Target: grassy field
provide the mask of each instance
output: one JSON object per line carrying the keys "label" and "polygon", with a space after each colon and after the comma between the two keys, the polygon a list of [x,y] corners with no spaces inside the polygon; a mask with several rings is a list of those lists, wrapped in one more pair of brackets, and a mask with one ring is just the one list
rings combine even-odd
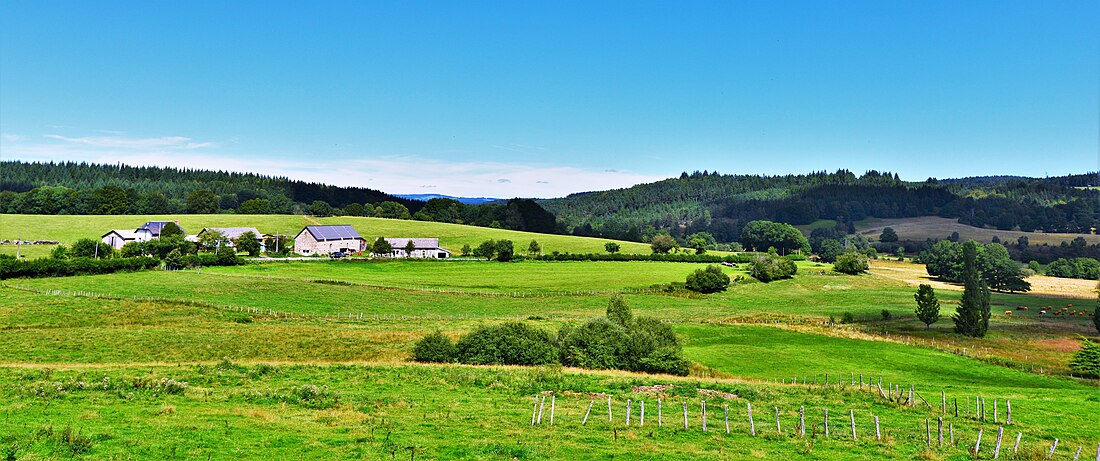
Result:
{"label": "grassy field", "polygon": [[958,232],[962,241],[973,240],[989,244],[995,235],[1003,242],[1015,242],[1019,236],[1027,236],[1031,245],[1058,245],[1064,241],[1068,242],[1078,237],[1083,237],[1091,244],[1100,243],[1100,235],[1092,234],[1047,233],[1037,232],[1007,231],[979,228],[959,223],[954,219],[928,216],[926,217],[887,219],[870,218],[856,223],[856,231],[876,241],[885,227],[891,227],[897,232],[900,239],[905,240],[945,239],[954,232]]}
{"label": "grassy field", "polygon": [[[443,223],[358,217],[309,218],[298,215],[238,215],[228,214],[206,215],[148,215],[50,216],[0,214],[0,240],[50,240],[68,244],[81,238],[98,238],[113,229],[135,229],[146,222],[156,220],[177,220],[187,233],[195,234],[205,227],[255,227],[263,233],[296,235],[304,226],[316,224],[350,224],[365,238],[372,241],[378,237],[439,237],[441,246],[457,254],[464,244],[473,247],[488,239],[511,239],[515,244],[518,253],[524,252],[531,240],[537,240],[542,246],[544,252],[579,253],[604,253],[604,244],[610,240],[593,238],[543,234]],[[635,242],[618,241],[623,253],[651,253],[648,245]],[[35,246],[28,258],[47,254],[52,248],[48,246]],[[0,251],[15,254],[14,246],[2,245]]]}
{"label": "grassy field", "polygon": [[[0,453],[19,459],[457,459],[969,459],[979,427],[984,430],[980,459],[990,459],[999,423],[974,419],[974,396],[997,402],[1012,401],[1014,425],[1005,427],[1007,444],[1024,434],[1020,455],[1001,454],[1002,459],[1042,459],[1055,436],[1061,440],[1054,459],[1069,459],[1078,445],[1088,453],[1100,440],[1100,386],[1067,376],[1067,362],[1083,335],[1096,336],[1086,317],[1041,316],[1043,306],[1095,306],[1095,293],[1080,286],[1060,294],[995,295],[990,335],[980,340],[953,335],[949,318],[960,293],[948,285],[939,290],[944,320],[927,329],[912,315],[916,264],[876,262],[870,275],[836,275],[828,265],[801,262],[796,278],[764,284],[745,278],[743,269],[723,269],[739,281],[726,292],[704,295],[643,290],[653,285],[679,281],[702,264],[642,262],[320,261],[267,262],[190,271],[154,271],[78,277],[6,280],[0,288]],[[454,339],[480,325],[522,319],[549,332],[603,313],[610,295],[619,290],[636,313],[669,321],[684,343],[684,354],[697,364],[687,378],[553,368],[424,366],[407,362],[415,340],[438,329]],[[914,386],[919,396],[915,406],[900,405],[870,390],[836,385],[861,375],[887,385]],[[934,436],[938,417],[954,427],[959,448],[924,445],[924,422],[929,418]],[[534,394],[554,395],[557,421],[549,426],[549,397],[543,426],[530,426]],[[655,398],[651,385],[663,385],[664,425],[655,427]],[[700,389],[707,394],[710,432],[701,432]],[[794,434],[799,406],[806,406],[807,437]],[[751,436],[746,411],[749,402],[756,411],[756,436]],[[871,414],[880,418],[886,438],[876,441]],[[855,413],[859,441],[851,441],[848,410]],[[639,400],[646,400],[646,426],[637,426]],[[722,405],[730,404],[731,434],[725,434]],[[626,399],[634,402],[632,426],[624,424]],[[606,396],[613,398],[615,422],[607,422]],[[682,430],[683,403],[689,404],[690,430]],[[580,424],[590,401],[597,400],[587,427]],[[829,408],[832,434],[826,439],[822,415]],[[429,224],[407,221],[363,220],[359,229],[372,223]],[[950,411],[941,413],[937,394],[946,392]],[[783,434],[774,431],[775,408],[779,409]],[[852,315],[852,325],[828,321]],[[161,378],[189,383],[184,390]]]}

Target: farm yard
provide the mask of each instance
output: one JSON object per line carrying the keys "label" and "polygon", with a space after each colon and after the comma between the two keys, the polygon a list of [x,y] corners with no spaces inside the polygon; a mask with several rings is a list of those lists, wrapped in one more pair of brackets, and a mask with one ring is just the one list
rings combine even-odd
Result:
{"label": "farm yard", "polygon": [[[836,274],[827,263],[799,262],[796,277],[764,284],[749,277],[744,267],[722,269],[736,281],[727,291],[706,295],[665,289],[705,264],[656,262],[329,261],[281,261],[177,271],[148,271],[85,276],[4,280],[0,302],[0,447],[20,459],[85,457],[91,459],[151,458],[208,459],[277,458],[384,459],[711,459],[775,458],[812,459],[969,459],[976,444],[979,459],[993,459],[998,429],[1003,428],[1002,459],[1045,458],[1057,437],[1054,459],[1071,459],[1079,446],[1091,457],[1100,438],[1100,391],[1095,382],[1069,377],[1068,362],[1082,335],[1095,334],[1087,317],[1039,314],[1045,307],[1096,306],[1092,286],[1070,284],[1022,295],[994,294],[990,334],[982,340],[953,335],[949,316],[960,294],[953,284],[938,290],[945,318],[928,329],[913,316],[915,283],[926,283],[915,264],[875,261],[869,274],[854,276]],[[692,366],[688,377],[565,368],[415,364],[409,360],[415,341],[436,330],[454,339],[480,326],[518,320],[548,332],[601,315],[614,294],[620,294],[636,315],[652,316],[672,325]],[[534,234],[531,238],[569,248],[600,250],[603,240]],[[479,237],[437,234],[445,242],[475,241],[498,230],[455,226]],[[48,223],[59,242],[79,235]],[[981,420],[975,398],[986,399],[986,419]],[[707,402],[708,431],[702,432],[702,400]],[[377,221],[370,218],[359,229],[366,237]],[[1012,424],[1006,423],[1006,401],[1012,402]],[[800,408],[804,407],[805,435],[800,435]],[[937,440],[940,417],[946,441]]]}

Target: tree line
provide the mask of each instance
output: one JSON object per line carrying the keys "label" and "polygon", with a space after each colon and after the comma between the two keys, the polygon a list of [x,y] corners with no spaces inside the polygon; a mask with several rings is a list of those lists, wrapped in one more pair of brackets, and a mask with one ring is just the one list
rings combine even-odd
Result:
{"label": "tree line", "polygon": [[648,242],[657,232],[664,231],[679,239],[698,232],[708,232],[722,242],[736,241],[746,223],[756,220],[778,221],[796,225],[807,224],[823,218],[851,222],[869,218],[896,218],[931,216],[954,218],[965,224],[1028,231],[1087,233],[1098,226],[1100,214],[1096,191],[1082,187],[1097,182],[1095,174],[1038,179],[1028,178],[969,178],[965,180],[928,180],[921,182],[903,182],[893,173],[873,171],[858,176],[847,170],[839,170],[833,173],[817,172],[805,175],[764,176],[758,175],[722,175],[716,172],[684,173],[680,177],[622,189],[574,194],[564,198],[539,201],[550,211],[556,214],[567,232],[580,235]]}

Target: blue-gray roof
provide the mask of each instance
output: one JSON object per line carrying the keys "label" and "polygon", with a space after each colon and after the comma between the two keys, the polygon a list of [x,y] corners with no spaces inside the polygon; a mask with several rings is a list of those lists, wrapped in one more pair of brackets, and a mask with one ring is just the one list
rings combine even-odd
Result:
{"label": "blue-gray roof", "polygon": [[159,236],[164,226],[170,223],[170,221],[151,221],[146,223],[142,226],[137,229],[137,231],[144,230],[149,230],[154,236]]}
{"label": "blue-gray roof", "polygon": [[325,225],[323,226],[306,226],[305,231],[308,231],[317,241],[356,239],[362,238],[354,228],[350,225]]}

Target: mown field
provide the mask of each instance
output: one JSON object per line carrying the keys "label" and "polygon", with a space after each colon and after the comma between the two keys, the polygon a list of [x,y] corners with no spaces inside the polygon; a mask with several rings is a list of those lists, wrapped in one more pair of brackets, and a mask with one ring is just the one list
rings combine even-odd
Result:
{"label": "mown field", "polygon": [[906,240],[945,239],[955,232],[959,232],[961,241],[973,240],[989,244],[996,235],[1001,242],[1014,242],[1021,236],[1027,236],[1031,245],[1058,245],[1064,241],[1068,242],[1080,236],[1091,244],[1100,243],[1100,235],[1092,234],[1049,233],[1037,232],[1005,231],[994,229],[979,228],[959,223],[955,219],[927,216],[926,217],[887,219],[870,218],[856,223],[857,232],[876,240],[885,227],[892,227],[898,234],[900,239]]}
{"label": "mown field", "polygon": [[[177,220],[187,233],[195,234],[205,227],[255,227],[263,233],[295,235],[307,225],[320,224],[350,224],[365,238],[372,241],[378,237],[412,237],[439,238],[441,246],[457,254],[464,244],[473,247],[488,239],[511,239],[515,244],[517,253],[525,252],[531,240],[538,240],[545,253],[604,253],[604,244],[611,240],[582,237],[543,234],[433,222],[357,217],[338,217],[312,218],[299,215],[238,215],[228,214],[206,215],[147,215],[46,216],[38,215],[16,215],[0,214],[0,240],[49,240],[69,244],[81,238],[98,238],[113,229],[135,229],[148,221],[161,220]],[[634,242],[618,241],[623,253],[651,253],[648,245]],[[23,251],[30,258],[47,255],[52,248],[48,246],[24,246]],[[0,252],[13,254],[17,251],[13,245],[1,245]]]}
{"label": "mown field", "polygon": [[[913,317],[913,285],[881,267],[859,277],[834,274],[829,266],[803,262],[796,278],[765,284],[746,278],[742,269],[723,269],[739,281],[726,292],[705,296],[651,290],[652,285],[680,281],[699,264],[639,262],[331,261],[325,260],[60,278],[4,280],[0,294],[0,453],[19,459],[712,459],[969,459],[979,429],[984,430],[979,459],[992,459],[997,427],[1006,427],[1001,459],[1044,459],[1055,436],[1060,440],[1054,459],[1071,459],[1078,445],[1091,457],[1100,438],[1100,389],[1096,382],[1067,377],[1067,362],[1083,335],[1096,336],[1086,318],[1039,316],[1038,308],[1049,305],[1096,306],[1091,291],[1058,297],[996,294],[990,336],[981,340],[952,335],[950,316],[959,292],[939,289],[944,319],[927,330]],[[687,378],[573,369],[413,364],[408,361],[415,340],[438,329],[454,339],[480,325],[518,319],[549,331],[602,314],[614,292],[621,292],[635,313],[669,321],[684,343],[684,355],[697,364]],[[914,406],[901,405],[864,386],[850,386],[858,378],[917,390]],[[940,417],[954,429],[959,448],[937,445],[935,428]],[[548,395],[542,426],[530,425],[535,394]],[[656,427],[656,392],[653,385],[664,385],[662,427]],[[975,419],[974,397],[987,398],[988,422]],[[807,435],[800,438],[795,431],[800,406],[806,406]],[[700,404],[708,400],[708,433],[702,433]],[[1013,425],[1005,426],[1004,400],[1012,401]],[[872,415],[879,416],[885,439],[876,441]],[[752,403],[757,435],[751,435],[746,409]],[[849,411],[855,412],[858,440],[851,440]],[[606,396],[613,397],[614,422],[607,422]],[[637,425],[641,400],[646,402],[646,426]],[[723,404],[730,406],[730,434],[725,434]],[[1024,434],[1019,454],[1010,452],[1017,432]],[[689,408],[689,430],[682,430],[682,404]],[[632,425],[625,425],[626,399],[632,402]],[[925,420],[930,420],[933,443],[925,445]],[[556,404],[555,423],[549,426],[550,395]],[[830,410],[830,436],[824,434],[824,409]],[[587,425],[580,424],[591,401],[596,401]],[[947,413],[940,411],[940,391],[947,395]],[[782,434],[775,429],[775,409],[779,409]],[[846,313],[856,322],[840,324]]]}

